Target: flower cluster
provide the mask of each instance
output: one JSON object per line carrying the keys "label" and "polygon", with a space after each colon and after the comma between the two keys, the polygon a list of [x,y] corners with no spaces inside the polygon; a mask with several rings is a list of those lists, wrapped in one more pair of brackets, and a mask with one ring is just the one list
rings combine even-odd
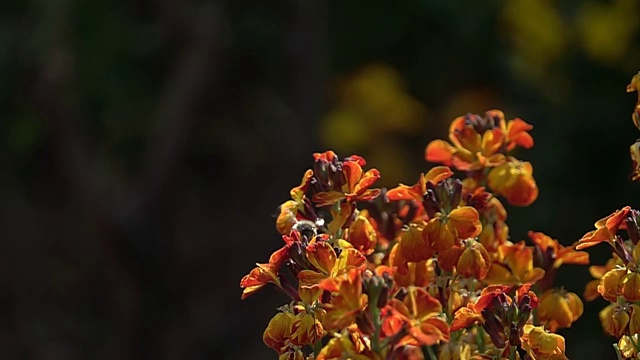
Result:
{"label": "flower cluster", "polygon": [[[563,264],[588,264],[588,253],[567,247],[541,232],[529,232],[529,241],[512,242],[508,236],[507,213],[500,198],[515,206],[527,206],[537,198],[538,191],[530,163],[518,160],[509,154],[516,147],[533,147],[532,126],[520,119],[506,121],[501,111],[491,110],[483,116],[470,114],[453,120],[449,135],[450,143],[438,139],[425,147],[426,160],[442,164],[420,175],[414,186],[401,184],[390,190],[373,188],[380,175],[377,169],[365,170],[366,161],[356,154],[342,159],[331,151],[314,154],[314,163],[281,207],[275,224],[284,244],[270,256],[268,263],[260,263],[240,281],[243,299],[270,283],[290,298],[270,321],[264,333],[264,343],[278,353],[280,359],[472,359],[499,358],[564,359],[565,340],[553,331],[571,326],[582,314],[582,302],[576,294],[552,287],[557,269]],[[463,179],[454,178],[454,170],[462,171]]]}
{"label": "flower cluster", "polygon": [[[612,250],[612,257],[604,266],[590,266],[589,271],[595,279],[587,284],[584,295],[585,300],[591,301],[601,297],[611,303],[600,312],[599,317],[604,330],[608,334],[619,340],[614,346],[619,359],[635,359],[640,357],[640,343],[638,337],[640,330],[640,248],[638,244],[640,240],[640,211],[626,206],[595,222],[595,229],[585,234],[580,240],[577,249],[583,249],[602,243],[608,244]],[[630,149],[633,166],[632,181],[640,180],[640,139]],[[638,91],[640,86],[640,72],[632,78],[631,82],[627,87],[627,92]],[[638,102],[632,114],[632,119],[635,126],[640,129],[640,92]]]}
{"label": "flower cluster", "polygon": [[[332,151],[314,154],[314,163],[281,206],[275,225],[283,240],[283,246],[274,252],[267,263],[260,263],[241,280],[243,299],[270,283],[289,298],[270,321],[264,333],[264,343],[278,353],[280,359],[310,360],[349,359],[566,359],[564,338],[554,333],[557,329],[570,327],[582,314],[583,306],[577,294],[553,287],[556,272],[562,264],[588,264],[588,254],[572,246],[566,247],[543,233],[529,231],[528,241],[510,241],[504,200],[514,206],[527,206],[537,199],[538,191],[530,163],[518,160],[509,153],[517,147],[533,147],[532,126],[520,119],[506,121],[501,111],[491,110],[483,116],[471,114],[455,119],[450,127],[449,142],[437,140],[425,147],[426,160],[439,164],[419,176],[414,186],[401,184],[390,190],[373,188],[381,173],[375,169],[365,170],[366,162],[361,156],[339,157]],[[603,239],[624,224],[624,229],[636,229],[626,223],[629,211],[603,223],[589,244]],[[640,274],[636,280],[635,268],[617,278],[633,276],[626,283],[640,288]],[[624,311],[632,319],[634,309],[628,305]],[[624,284],[614,290],[624,294]],[[461,179],[453,175],[456,170],[462,175]]]}

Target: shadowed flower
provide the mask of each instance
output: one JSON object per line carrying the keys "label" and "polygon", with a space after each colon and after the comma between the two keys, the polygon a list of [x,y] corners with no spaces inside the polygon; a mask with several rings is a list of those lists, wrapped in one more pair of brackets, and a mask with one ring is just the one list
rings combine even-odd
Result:
{"label": "shadowed flower", "polygon": [[560,328],[567,328],[581,316],[583,312],[583,304],[579,297],[573,293],[560,290],[549,289],[541,295],[538,310],[538,314],[540,321],[545,322],[548,330],[554,332]]}
{"label": "shadowed flower", "polygon": [[616,303],[612,303],[599,312],[599,317],[604,330],[609,334],[617,338],[619,338],[624,335],[627,330],[630,318],[627,312],[624,307]]}
{"label": "shadowed flower", "polygon": [[481,280],[485,278],[491,265],[491,260],[488,253],[482,244],[474,240],[470,239],[465,241],[464,249],[459,258],[456,267],[459,274],[464,277],[470,277],[472,276],[479,280]]}
{"label": "shadowed flower", "polygon": [[488,284],[513,284],[534,283],[543,278],[545,273],[544,269],[538,268],[533,266],[533,248],[525,246],[524,240],[516,244],[506,243],[499,247],[499,255],[500,261],[493,262],[485,280]]}
{"label": "shadowed flower", "polygon": [[269,260],[269,263],[263,264],[258,263],[256,267],[247,275],[242,278],[239,286],[244,289],[242,295],[242,300],[260,289],[268,283],[272,283],[279,287],[282,287],[278,275],[278,271],[288,256],[287,252],[290,246],[286,245],[272,254]]}

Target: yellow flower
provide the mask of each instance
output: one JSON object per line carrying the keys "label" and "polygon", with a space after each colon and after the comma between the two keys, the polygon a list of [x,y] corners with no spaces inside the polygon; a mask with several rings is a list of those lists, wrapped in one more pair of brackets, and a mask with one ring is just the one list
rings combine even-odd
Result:
{"label": "yellow flower", "polygon": [[297,346],[309,345],[313,344],[323,336],[323,328],[320,322],[314,314],[310,314],[305,312],[302,312],[296,315],[291,326],[291,343]]}
{"label": "yellow flower", "polygon": [[558,328],[567,328],[581,316],[583,312],[583,304],[579,297],[574,293],[550,289],[541,295],[538,309],[538,313],[540,320],[547,323],[547,328],[554,333]]}
{"label": "yellow flower", "polygon": [[621,281],[623,277],[627,274],[627,270],[624,268],[617,268],[609,271],[601,278],[600,284],[597,289],[601,296],[607,300],[614,302],[617,300],[618,296],[622,295]]}
{"label": "yellow flower", "polygon": [[531,358],[535,360],[556,360],[567,359],[565,355],[565,340],[562,336],[555,334],[546,332],[543,328],[530,325],[524,325],[524,335],[522,339],[522,346]]}
{"label": "yellow flower", "polygon": [[640,274],[634,271],[627,274],[622,278],[620,283],[622,292],[622,294],[627,301],[636,301],[640,300]]}
{"label": "yellow flower", "polygon": [[270,321],[263,335],[263,340],[266,345],[281,354],[286,351],[286,343],[290,340],[291,334],[291,327],[295,318],[293,314],[289,312],[282,312],[275,315]]}
{"label": "yellow flower", "polygon": [[517,206],[527,206],[534,202],[538,196],[538,189],[532,174],[533,171],[532,166],[529,162],[523,162],[519,161],[514,158],[509,158],[509,161],[497,166],[490,171],[487,178],[489,187],[499,194],[505,197],[510,204]]}
{"label": "yellow flower", "polygon": [[609,334],[619,339],[627,330],[629,323],[630,318],[628,314],[623,307],[616,303],[612,303],[599,312],[599,317],[604,330]]}
{"label": "yellow flower", "polygon": [[465,242],[465,248],[460,257],[457,263],[457,270],[460,275],[464,277],[470,277],[472,276],[479,280],[481,280],[485,278],[491,265],[491,260],[487,251],[481,243],[471,239]]}

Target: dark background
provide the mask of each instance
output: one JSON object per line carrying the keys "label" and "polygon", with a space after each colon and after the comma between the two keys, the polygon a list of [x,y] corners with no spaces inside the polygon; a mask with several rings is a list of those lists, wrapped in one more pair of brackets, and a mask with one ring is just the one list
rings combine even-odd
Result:
{"label": "dark background", "polygon": [[[512,240],[524,239],[528,230],[544,231],[568,246],[592,228],[595,221],[626,204],[635,205],[640,187],[628,180],[631,169],[628,148],[638,135],[629,118],[637,95],[625,93],[625,86],[640,67],[640,3],[634,0],[386,1],[257,0],[199,1],[107,1],[43,0],[2,2],[0,6],[0,175],[0,357],[8,359],[272,359],[277,355],[262,344],[262,332],[284,298],[270,288],[240,302],[239,279],[281,245],[273,216],[311,162],[311,153],[333,147],[341,156],[359,153],[382,172],[384,186],[413,181],[430,166],[422,160],[426,143],[444,136],[453,117],[500,107],[509,118],[520,117],[534,125],[535,148],[516,155],[533,163],[541,196],[530,208],[508,208]],[[614,358],[612,339],[602,333],[597,316],[605,301],[585,304],[585,315],[570,329],[563,330],[569,358]],[[564,266],[557,282],[581,295],[589,276],[586,267]],[[609,255],[605,245],[591,250],[593,262],[602,264]]]}

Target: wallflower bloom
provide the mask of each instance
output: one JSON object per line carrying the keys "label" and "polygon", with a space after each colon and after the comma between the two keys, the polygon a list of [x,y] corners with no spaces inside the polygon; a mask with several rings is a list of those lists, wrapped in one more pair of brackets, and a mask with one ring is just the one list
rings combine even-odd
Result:
{"label": "wallflower bloom", "polygon": [[601,282],[601,278],[609,271],[613,269],[618,265],[623,266],[622,262],[616,257],[608,260],[605,266],[599,266],[595,265],[589,267],[589,272],[594,279],[587,283],[585,287],[585,291],[582,297],[587,301],[592,301],[599,297],[598,287]]}
{"label": "wallflower bloom", "polygon": [[357,250],[364,255],[369,255],[374,251],[377,243],[377,235],[375,230],[367,218],[363,216],[358,216],[349,228],[347,241]]}
{"label": "wallflower bloom", "polygon": [[317,360],[341,360],[346,358],[356,360],[376,360],[380,359],[377,355],[371,352],[370,346],[368,340],[361,335],[356,327],[350,326],[338,333],[335,333],[325,346],[321,350],[318,355]]}
{"label": "wallflower bloom", "polygon": [[242,299],[244,299],[255,292],[261,289],[265,285],[269,283],[274,283],[277,287],[282,287],[278,275],[278,271],[284,262],[288,257],[287,251],[290,248],[286,245],[272,254],[269,260],[269,263],[263,264],[257,263],[255,268],[247,275],[242,278],[239,286],[244,289],[242,295]]}
{"label": "wallflower bloom", "polygon": [[474,240],[470,239],[465,242],[464,249],[458,259],[456,267],[459,274],[464,277],[474,277],[479,280],[481,280],[485,278],[491,265],[491,260],[488,253],[482,244]]}
{"label": "wallflower bloom", "polygon": [[577,250],[588,248],[602,242],[612,242],[617,232],[623,225],[626,217],[631,209],[629,205],[625,207],[600,220],[595,223],[596,230],[591,231],[586,234],[580,239],[578,244],[576,247]]}
{"label": "wallflower bloom", "polygon": [[565,355],[565,340],[562,336],[545,331],[543,328],[530,325],[524,325],[524,333],[522,341],[523,347],[531,359],[536,360],[564,360],[568,358]]}
{"label": "wallflower bloom", "polygon": [[303,270],[298,273],[298,279],[303,286],[318,284],[324,280],[333,281],[338,277],[346,273],[349,269],[362,267],[366,260],[365,257],[356,249],[350,248],[342,250],[338,258],[335,251],[329,242],[325,241],[312,241],[306,248],[306,256],[308,260],[317,270]]}
{"label": "wallflower bloom", "polygon": [[293,314],[285,311],[277,314],[271,319],[263,335],[263,340],[266,345],[281,354],[286,352],[286,348],[290,341],[291,333],[291,327],[295,318]]}
{"label": "wallflower bloom", "polygon": [[622,296],[622,286],[621,281],[627,273],[627,269],[623,268],[616,268],[609,271],[602,277],[597,289],[601,296],[607,300],[614,302],[617,300],[618,296]]}
{"label": "wallflower bloom", "polygon": [[408,335],[401,340],[398,344],[405,345],[425,345],[429,346],[443,342],[449,341],[449,327],[446,321],[441,317],[442,307],[439,301],[429,295],[427,291],[422,288],[414,288],[410,288],[406,297],[401,301],[397,299],[392,299],[386,309],[386,313],[389,314],[383,321],[382,330],[389,335],[398,333],[406,322],[408,326]]}
{"label": "wallflower bloom", "polygon": [[532,174],[533,170],[532,165],[528,162],[522,162],[510,157],[507,161],[493,168],[489,173],[487,179],[488,186],[498,194],[504,196],[510,204],[517,206],[527,206],[534,202],[538,196],[538,189]]}
{"label": "wallflower bloom", "polygon": [[356,316],[367,307],[368,296],[362,293],[362,278],[359,270],[354,268],[347,272],[345,276],[340,277],[336,282],[321,282],[320,287],[335,294],[330,303],[323,305],[327,312],[323,317],[322,324],[327,331],[334,331],[348,326],[355,322]]}
{"label": "wallflower bloom", "polygon": [[533,147],[533,140],[527,131],[531,130],[532,126],[520,119],[515,119],[506,123],[502,112],[498,110],[491,110],[486,113],[484,118],[477,115],[470,114],[456,118],[450,126],[449,135],[452,145],[442,140],[432,141],[425,150],[426,161],[441,163],[448,166],[453,166],[462,171],[476,170],[501,164],[504,160],[504,152],[510,151],[517,145],[527,148]]}
{"label": "wallflower bloom", "polygon": [[584,265],[589,264],[589,255],[587,252],[574,250],[574,247],[564,247],[556,240],[540,232],[529,231],[528,235],[534,244],[539,248],[543,255],[543,258],[546,254],[552,260],[551,267],[557,269],[563,264],[573,264]]}
{"label": "wallflower bloom", "polygon": [[481,232],[482,227],[477,210],[469,206],[464,206],[453,209],[449,214],[441,213],[437,213],[435,218],[431,219],[424,228],[423,235],[428,239],[429,243],[433,249],[439,252],[445,251],[454,245],[459,244],[461,240],[477,236]]}
{"label": "wallflower bloom", "polygon": [[408,261],[413,262],[418,262],[428,260],[433,256],[434,252],[428,238],[424,236],[424,222],[415,222],[410,224],[408,228],[403,231],[399,242],[398,250],[402,257]]}
{"label": "wallflower bloom", "polygon": [[305,193],[309,186],[313,174],[313,170],[307,170],[304,175],[300,185],[290,190],[290,195],[292,200],[288,200],[280,206],[280,213],[276,221],[276,227],[279,233],[283,235],[288,235],[293,227],[299,219],[299,212],[303,210],[306,198]]}
{"label": "wallflower bloom", "polygon": [[[380,172],[376,169],[371,169],[363,173],[362,167],[365,163],[364,159],[356,156],[352,156],[344,160],[341,165],[341,170],[344,175],[344,183],[340,188],[316,193],[313,197],[313,201],[319,206],[331,205],[344,198],[347,202],[364,201],[375,199],[380,193],[381,189],[369,189],[380,177]],[[323,159],[320,155],[319,159]]]}
{"label": "wallflower bloom", "polygon": [[524,240],[516,244],[506,243],[503,245],[499,246],[499,255],[500,261],[493,262],[485,280],[488,284],[515,284],[534,283],[544,277],[545,270],[533,266],[533,248],[525,246]]}
{"label": "wallflower bloom", "polygon": [[423,201],[423,197],[427,190],[427,183],[431,182],[433,185],[452,176],[453,172],[446,166],[436,166],[428,171],[427,174],[421,174],[416,184],[412,186],[401,184],[397,187],[388,191],[387,194],[387,198],[392,201],[403,200],[414,200],[420,203]]}
{"label": "wallflower bloom", "polygon": [[416,262],[410,262],[403,257],[399,251],[399,244],[396,244],[392,249],[389,256],[389,266],[394,270],[394,279],[397,285],[403,287],[413,286],[422,287],[429,285],[436,275],[435,265],[436,266],[434,259],[429,259]]}
{"label": "wallflower bloom", "polygon": [[612,303],[599,312],[599,317],[604,330],[609,334],[617,338],[619,338],[627,332],[630,318],[624,307],[616,303]]}
{"label": "wallflower bloom", "polygon": [[567,328],[581,316],[583,312],[583,304],[579,297],[574,293],[550,289],[541,295],[538,310],[538,314],[540,321],[547,322],[547,329],[554,332],[559,328]]}

